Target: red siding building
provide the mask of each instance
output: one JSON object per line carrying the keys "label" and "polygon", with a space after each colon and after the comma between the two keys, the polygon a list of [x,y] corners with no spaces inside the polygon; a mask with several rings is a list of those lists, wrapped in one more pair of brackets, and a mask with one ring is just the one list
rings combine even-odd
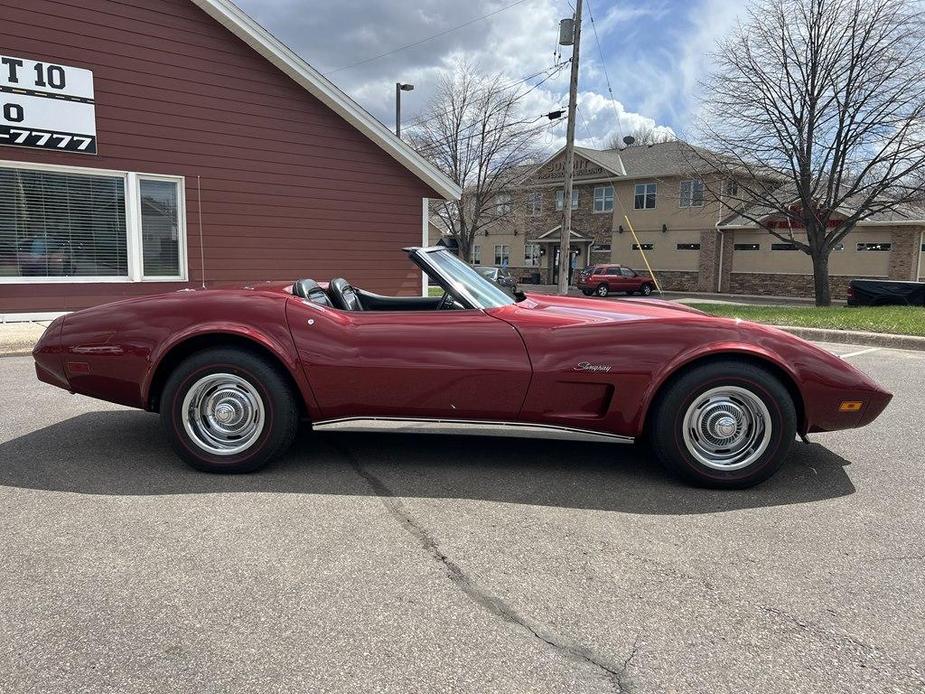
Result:
{"label": "red siding building", "polygon": [[341,274],[357,285],[381,292],[420,293],[421,277],[398,249],[426,240],[427,198],[458,196],[457,187],[306,63],[225,0],[0,0],[0,316],[73,310],[127,296],[195,287],[311,277],[322,281]]}

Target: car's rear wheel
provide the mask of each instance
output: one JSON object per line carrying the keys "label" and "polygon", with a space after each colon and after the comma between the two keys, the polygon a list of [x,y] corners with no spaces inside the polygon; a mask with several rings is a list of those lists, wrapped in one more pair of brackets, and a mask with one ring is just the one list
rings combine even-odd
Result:
{"label": "car's rear wheel", "polygon": [[595,291],[596,296],[604,297],[608,296],[609,292],[609,288],[607,284],[600,284]]}
{"label": "car's rear wheel", "polygon": [[744,361],[728,360],[697,367],[675,380],[661,396],[655,406],[650,438],[656,455],[667,468],[694,484],[720,488],[746,488],[767,479],[781,466],[796,435],[796,409],[787,388],[772,374],[759,366]]}
{"label": "car's rear wheel", "polygon": [[171,444],[180,456],[193,467],[202,471],[235,473],[252,472],[266,465],[290,446],[297,432],[299,417],[297,402],[290,386],[275,366],[260,356],[241,349],[219,348],[196,353],[181,363],[168,378],[161,402],[161,417]]}
{"label": "car's rear wheel", "polygon": [[594,292],[590,290],[582,290],[582,293],[586,296],[592,296]]}
{"label": "car's rear wheel", "polygon": [[640,294],[644,296],[649,296],[652,292],[652,285],[648,284],[643,284],[640,290]]}

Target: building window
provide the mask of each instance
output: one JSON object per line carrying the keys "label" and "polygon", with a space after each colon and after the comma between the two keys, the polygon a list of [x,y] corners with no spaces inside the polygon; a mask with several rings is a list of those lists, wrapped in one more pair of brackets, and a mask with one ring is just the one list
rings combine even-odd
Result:
{"label": "building window", "polygon": [[509,214],[512,209],[512,199],[510,194],[506,193],[501,193],[496,196],[496,211],[498,215],[502,215]]}
{"label": "building window", "polygon": [[614,202],[614,190],[612,185],[598,186],[594,188],[593,197],[593,211],[597,213],[610,212],[613,210]]}
{"label": "building window", "polygon": [[600,253],[610,253],[612,248],[612,244],[594,244],[591,248],[591,252]]}
{"label": "building window", "polygon": [[890,243],[857,243],[857,251],[890,251],[892,244]]}
{"label": "building window", "polygon": [[524,265],[528,267],[539,267],[540,265],[541,253],[540,244],[536,243],[528,243],[530,242],[524,244]]}
{"label": "building window", "polygon": [[480,245],[473,245],[471,252],[472,264],[477,265],[481,265],[481,249]]}
{"label": "building window", "polygon": [[[564,190],[558,190],[556,193],[556,210],[559,211],[563,210]],[[573,210],[578,207],[579,191],[573,187],[572,194],[572,200],[571,204]]]}
{"label": "building window", "polygon": [[529,214],[532,216],[536,216],[542,214],[542,199],[543,197],[542,192],[536,191],[535,192],[531,192],[528,198],[528,204]]}
{"label": "building window", "polygon": [[494,264],[499,267],[501,267],[509,265],[509,261],[510,249],[508,245],[495,245],[495,255]]}
{"label": "building window", "polygon": [[691,179],[693,180],[682,180],[680,184],[680,199],[679,204],[681,208],[702,207],[704,203],[704,185],[702,180]]}
{"label": "building window", "polygon": [[734,251],[760,251],[760,243],[735,243],[734,246]]}
{"label": "building window", "polygon": [[737,182],[732,179],[726,179],[723,183],[723,187],[722,192],[724,197],[734,197],[738,196],[738,189]]}
{"label": "building window", "polygon": [[0,283],[69,281],[73,282],[165,280],[183,280],[187,277],[183,178],[122,173],[98,173],[90,169],[19,164],[15,166],[0,166]]}
{"label": "building window", "polygon": [[771,251],[796,251],[800,249],[795,245],[797,244],[786,242],[779,243],[771,243]]}
{"label": "building window", "polygon": [[141,208],[142,260],[143,273],[146,278],[177,277],[180,273],[180,259],[178,246],[180,223],[180,189],[178,181],[148,178],[139,178]]}
{"label": "building window", "polygon": [[701,243],[678,243],[677,246],[677,250],[684,251],[699,251],[701,247]]}
{"label": "building window", "polygon": [[655,244],[651,243],[646,243],[638,244],[634,243],[632,246],[632,250],[636,251],[641,250],[646,251],[653,250]]}
{"label": "building window", "polygon": [[845,246],[843,242],[837,242],[833,248],[833,250],[837,252],[844,251]]}
{"label": "building window", "polygon": [[634,190],[634,209],[638,210],[647,209],[656,209],[657,187],[657,183],[646,183],[644,184],[636,184]]}

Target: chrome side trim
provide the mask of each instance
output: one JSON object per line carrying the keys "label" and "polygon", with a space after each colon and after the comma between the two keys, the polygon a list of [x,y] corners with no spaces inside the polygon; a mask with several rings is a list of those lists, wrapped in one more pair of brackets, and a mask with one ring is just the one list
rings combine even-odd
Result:
{"label": "chrome side trim", "polygon": [[485,436],[542,438],[563,440],[620,443],[633,443],[635,438],[620,435],[569,427],[531,423],[485,421],[479,420],[424,419],[397,417],[350,417],[318,421],[311,427],[318,431],[386,432],[395,433],[426,433]]}

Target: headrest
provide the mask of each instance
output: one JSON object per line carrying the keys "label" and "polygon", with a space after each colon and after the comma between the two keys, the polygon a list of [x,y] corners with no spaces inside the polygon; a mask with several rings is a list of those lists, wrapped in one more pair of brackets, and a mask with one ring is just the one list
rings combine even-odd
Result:
{"label": "headrest", "polygon": [[296,281],[293,285],[293,294],[317,304],[327,306],[332,306],[329,297],[322,287],[315,281],[311,279],[303,279]]}
{"label": "headrest", "polygon": [[310,291],[315,288],[320,288],[317,282],[311,279],[300,279],[293,284],[292,293],[296,296],[303,298],[308,298]]}

